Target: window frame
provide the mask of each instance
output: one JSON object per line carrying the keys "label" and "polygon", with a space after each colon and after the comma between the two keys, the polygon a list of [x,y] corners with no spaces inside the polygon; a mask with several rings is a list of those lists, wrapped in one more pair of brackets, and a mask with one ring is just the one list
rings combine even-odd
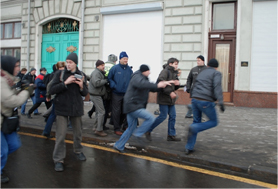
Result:
{"label": "window frame", "polygon": [[[1,35],[1,40],[5,40],[16,39],[21,39],[22,30],[22,26],[21,22],[7,22],[5,23],[1,23],[1,24],[3,27],[3,31]],[[12,37],[10,38],[5,38],[5,25],[7,24],[12,24]],[[20,23],[21,24],[20,31],[21,29],[20,33],[21,33],[19,37],[14,37],[15,29],[15,25],[16,23]]]}
{"label": "window frame", "polygon": [[[19,49],[20,51],[20,55],[21,53],[21,48],[19,47],[17,48],[1,48],[1,55],[6,55],[5,52],[5,50],[12,50],[12,56],[15,57],[17,57],[15,55],[15,51]],[[21,56],[20,57],[21,59]]]}
{"label": "window frame", "polygon": [[[235,1],[230,1],[228,2],[218,2],[212,3],[212,7],[211,22],[211,32],[225,32],[223,31],[228,32],[226,31],[231,32],[236,32],[237,28],[237,2]],[[213,27],[214,19],[213,21],[214,5],[217,4],[227,4],[229,3],[233,3],[234,5],[234,28],[232,29],[214,29]]]}

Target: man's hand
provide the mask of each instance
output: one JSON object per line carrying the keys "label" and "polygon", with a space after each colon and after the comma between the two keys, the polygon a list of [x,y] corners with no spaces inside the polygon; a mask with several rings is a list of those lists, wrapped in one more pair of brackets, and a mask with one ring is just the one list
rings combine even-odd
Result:
{"label": "man's hand", "polygon": [[174,80],[174,84],[175,86],[179,86],[180,85],[180,81],[178,80]]}
{"label": "man's hand", "polygon": [[177,97],[176,93],[175,92],[171,92],[170,95],[171,98],[174,99]]}
{"label": "man's hand", "polygon": [[83,85],[84,77],[83,75],[82,79],[75,78],[77,79],[73,82],[77,84],[78,84],[81,90],[83,90]]}
{"label": "man's hand", "polygon": [[220,104],[219,107],[220,105],[220,109],[222,113],[225,111],[225,107],[224,104]]}
{"label": "man's hand", "polygon": [[172,85],[170,84],[175,82],[173,80],[171,81],[160,81],[157,85],[158,88],[164,88],[168,85]]}
{"label": "man's hand", "polygon": [[72,74],[71,76],[67,78],[65,82],[64,81],[65,85],[67,85],[73,83],[75,83],[76,79]]}

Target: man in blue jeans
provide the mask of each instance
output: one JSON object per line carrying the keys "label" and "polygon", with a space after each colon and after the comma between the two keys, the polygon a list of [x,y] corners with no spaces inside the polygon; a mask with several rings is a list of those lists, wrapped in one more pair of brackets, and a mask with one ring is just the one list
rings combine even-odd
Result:
{"label": "man in blue jeans", "polygon": [[167,118],[167,114],[169,115],[168,124],[168,132],[167,141],[181,141],[181,138],[176,137],[176,132],[175,127],[176,117],[175,102],[177,98],[177,94],[174,92],[179,88],[180,84],[180,83],[177,76],[177,72],[179,60],[175,58],[170,58],[167,62],[167,66],[163,69],[159,75],[157,82],[164,81],[168,81],[172,80],[175,82],[170,85],[171,86],[164,87],[166,88],[160,90],[157,94],[157,102],[159,106],[160,113],[151,127],[148,132],[145,133],[146,137],[150,142],[151,140],[151,133],[155,127],[156,127],[161,123]]}
{"label": "man in blue jeans", "polygon": [[[142,136],[150,127],[156,118],[150,113],[146,109],[147,104],[148,100],[149,91],[156,92],[158,88],[164,88],[168,85],[174,81],[162,81],[157,84],[153,83],[150,83],[148,77],[150,73],[149,67],[144,64],[140,66],[140,70],[136,71],[132,76],[125,95],[124,98],[123,110],[127,115],[128,128],[125,131],[120,138],[115,144],[115,145],[112,147],[120,152],[124,152],[125,143],[128,141],[132,134],[137,137]],[[139,117],[145,120],[140,127],[137,128],[137,121]]]}
{"label": "man in blue jeans", "polygon": [[[217,116],[215,108],[215,102],[217,99],[221,111],[224,112],[225,108],[223,102],[222,86],[221,84],[222,76],[220,72],[216,70],[219,64],[216,59],[211,59],[208,64],[208,68],[199,73],[197,77],[192,91],[191,90],[192,99],[193,121],[189,128],[188,136],[188,140],[185,149],[185,154],[187,155],[193,152],[194,147],[197,138],[197,134],[202,131],[215,127],[218,123]],[[209,120],[205,122],[202,122],[202,112],[207,116]]]}

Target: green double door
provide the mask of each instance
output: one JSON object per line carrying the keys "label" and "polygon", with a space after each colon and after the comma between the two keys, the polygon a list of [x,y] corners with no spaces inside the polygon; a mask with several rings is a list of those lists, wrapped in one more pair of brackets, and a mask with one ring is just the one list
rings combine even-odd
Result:
{"label": "green double door", "polygon": [[72,52],[76,53],[78,56],[79,46],[79,33],[77,32],[66,32],[68,33],[64,33],[44,34],[42,36],[42,40],[41,67],[45,67],[46,68],[48,73],[54,72],[53,71],[52,66],[58,62],[59,61],[66,61],[66,56]]}

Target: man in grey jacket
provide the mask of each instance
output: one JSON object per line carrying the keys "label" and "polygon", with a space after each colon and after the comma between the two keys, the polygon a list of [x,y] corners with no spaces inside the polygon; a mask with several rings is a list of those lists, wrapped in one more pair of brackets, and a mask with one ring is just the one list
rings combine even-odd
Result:
{"label": "man in grey jacket", "polygon": [[[126,92],[124,98],[123,111],[127,116],[128,127],[117,142],[115,144],[113,148],[121,152],[124,152],[125,143],[128,141],[132,134],[137,137],[141,136],[147,131],[148,131],[152,124],[155,120],[155,117],[151,113],[146,110],[147,102],[148,104],[148,99],[149,91],[156,92],[158,88],[164,88],[169,85],[175,81],[161,81],[157,84],[153,83],[150,83],[148,77],[150,73],[149,67],[144,64],[140,66],[140,70],[136,71],[132,76]],[[145,120],[140,127],[137,128],[137,118],[141,118]]]}
{"label": "man in grey jacket", "polygon": [[[208,64],[208,68],[199,73],[196,79],[195,85],[191,93],[192,99],[193,119],[193,123],[189,126],[188,139],[187,143],[185,147],[185,154],[187,155],[192,152],[197,138],[197,134],[202,131],[212,128],[218,125],[217,115],[215,108],[215,101],[219,100],[218,101],[219,106],[221,111],[224,112],[225,108],[223,102],[222,86],[221,84],[222,76],[220,72],[216,70],[219,64],[216,59],[211,59]],[[205,122],[202,122],[201,117],[202,119],[202,113],[206,114],[209,120]]]}
{"label": "man in grey jacket", "polygon": [[91,73],[90,80],[88,88],[89,90],[90,98],[94,104],[95,108],[96,108],[96,112],[95,116],[96,116],[94,127],[96,127],[95,134],[103,137],[108,135],[103,131],[103,125],[105,113],[105,110],[103,102],[103,97],[106,93],[106,89],[105,84],[107,84],[107,79],[105,79],[104,74],[105,64],[102,60],[97,60],[96,64],[96,69]]}

